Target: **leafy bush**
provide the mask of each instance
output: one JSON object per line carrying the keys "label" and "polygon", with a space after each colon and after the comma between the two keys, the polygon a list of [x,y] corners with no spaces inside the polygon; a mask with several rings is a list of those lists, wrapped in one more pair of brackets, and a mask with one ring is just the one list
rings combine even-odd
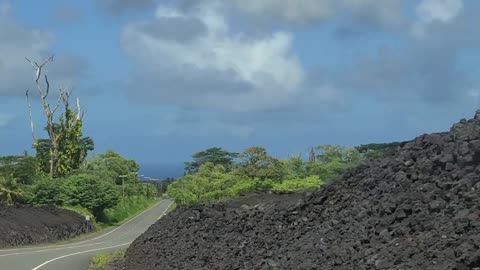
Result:
{"label": "leafy bush", "polygon": [[101,179],[94,175],[88,174],[79,174],[77,175],[73,175],[66,178],[63,186],[63,190],[62,194],[65,205],[77,206],[75,205],[81,206],[87,209],[97,217],[101,215],[104,209],[115,206],[119,201],[119,187],[111,181]]}
{"label": "leafy bush", "polygon": [[109,264],[117,261],[122,259],[125,255],[126,249],[122,249],[109,253],[100,253],[94,256],[91,261],[88,270],[105,270]]}
{"label": "leafy bush", "polygon": [[90,217],[93,222],[94,225],[96,223],[96,219],[94,215],[87,209],[80,206],[64,206],[63,208],[67,210],[69,210],[77,213],[84,216],[90,216]]}
{"label": "leafy bush", "polygon": [[62,191],[63,179],[50,179],[42,178],[35,183],[30,191],[32,195],[29,200],[29,204],[30,203],[37,206],[62,206],[64,202],[64,198],[62,195]]}
{"label": "leafy bush", "polygon": [[125,183],[134,183],[138,182],[138,178],[136,174],[139,170],[139,166],[134,160],[130,160],[126,159],[117,153],[111,150],[107,150],[104,154],[97,155],[92,158],[87,164],[85,169],[90,172],[95,172],[93,173],[101,172],[110,179],[114,179],[118,185],[122,185],[122,178],[118,177],[121,175],[125,175],[129,176],[125,178]]}
{"label": "leafy bush", "polygon": [[310,176],[303,179],[291,179],[285,180],[281,183],[275,183],[272,188],[272,190],[279,191],[289,192],[302,190],[307,189],[315,189],[320,187],[324,184],[318,176],[314,175],[315,176]]}
{"label": "leafy bush", "polygon": [[332,160],[331,162],[321,163],[315,163],[310,165],[310,170],[311,174],[319,176],[323,179],[329,181],[338,177],[344,172],[346,168],[345,164],[344,164],[338,160]]}
{"label": "leafy bush", "polygon": [[168,186],[167,193],[178,205],[190,205],[202,201],[219,201],[238,194],[244,190],[254,189],[254,181],[249,179],[247,184],[238,184],[245,180],[237,178],[234,174],[225,173],[225,168],[221,165],[214,165],[213,163],[207,162],[201,166],[197,173],[184,176],[181,180],[175,181]]}
{"label": "leafy bush", "polygon": [[19,184],[17,183],[17,179],[10,175],[4,176],[0,175],[0,203],[5,203],[8,205],[12,205],[21,197],[23,192],[20,188]]}
{"label": "leafy bush", "polygon": [[226,173],[224,168],[220,165],[216,166],[207,162],[201,166],[197,173],[184,176],[183,178],[172,183],[168,187],[167,194],[179,205],[189,205],[201,202],[218,202],[232,197],[236,197],[244,193],[256,190],[268,190],[272,188],[275,182],[273,180],[262,178],[257,178],[253,179],[240,173]]}
{"label": "leafy bush", "polygon": [[258,181],[251,179],[243,179],[241,180],[236,182],[233,186],[226,189],[226,193],[228,197],[236,197],[242,194],[252,191],[256,189],[258,184],[257,183]]}
{"label": "leafy bush", "polygon": [[38,161],[35,157],[30,156],[26,155],[12,156],[6,156],[0,157],[0,174],[6,176],[4,175],[9,175],[15,178],[19,184],[29,185],[33,184],[37,177],[39,173],[40,169]]}
{"label": "leafy bush", "polygon": [[333,180],[337,178],[348,169],[354,167],[358,166],[364,158],[355,148],[350,148],[342,146],[334,145],[322,145],[315,148],[319,153],[316,157],[316,162],[307,162],[307,169],[310,175],[316,175],[320,176],[322,180],[328,181]]}
{"label": "leafy bush", "polygon": [[167,193],[178,205],[189,205],[201,202],[216,202],[238,196],[243,193],[254,191],[266,191],[271,190],[288,192],[321,187],[326,181],[337,178],[347,169],[358,165],[364,157],[355,149],[341,146],[322,145],[311,149],[309,161],[304,161],[300,155],[286,160],[279,160],[268,155],[266,149],[259,147],[252,147],[247,149],[241,154],[239,163],[228,165],[233,168],[227,171],[224,166],[216,165],[211,162],[205,162],[201,165],[196,173],[186,175],[168,186]]}
{"label": "leafy bush", "polygon": [[104,210],[103,214],[99,220],[104,223],[112,225],[120,223],[133,216],[139,213],[145,209],[152,205],[156,202],[156,200],[150,199],[144,196],[136,196],[134,197],[126,197],[124,202],[123,200],[113,207]]}

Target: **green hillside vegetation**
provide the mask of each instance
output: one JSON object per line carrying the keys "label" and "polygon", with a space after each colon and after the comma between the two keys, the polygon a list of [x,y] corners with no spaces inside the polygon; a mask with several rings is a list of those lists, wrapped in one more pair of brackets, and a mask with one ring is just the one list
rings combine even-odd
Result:
{"label": "green hillside vegetation", "polygon": [[372,144],[352,148],[335,145],[322,145],[312,148],[306,161],[299,156],[291,157],[285,160],[275,158],[269,155],[264,147],[251,147],[239,154],[229,152],[217,147],[193,154],[193,161],[185,163],[186,175],[168,186],[167,194],[179,205],[190,205],[201,202],[217,202],[238,196],[244,193],[256,191],[291,192],[308,189],[315,189],[330,181],[334,181],[345,171],[358,165],[368,155],[377,154],[386,149],[397,146],[394,144]]}
{"label": "green hillside vegetation", "polygon": [[[110,223],[117,223],[151,205],[158,197],[159,186],[149,183],[141,183],[138,178],[139,164],[133,160],[127,159],[111,149],[99,155],[88,156],[89,152],[93,151],[95,147],[94,140],[83,135],[83,127],[85,114],[82,110],[79,99],[74,100],[75,106],[71,106],[71,90],[61,88],[55,103],[49,104],[50,83],[47,75],[42,74],[42,68],[51,61],[53,57],[41,63],[33,62],[27,59],[36,69],[35,74],[35,83],[38,100],[42,107],[43,111],[39,112],[32,111],[31,103],[33,99],[31,93],[27,91],[26,96],[33,142],[32,146],[36,153],[33,157],[25,152],[21,155],[0,156],[0,204],[12,205],[17,204],[28,204],[36,206],[52,206],[61,207],[75,211],[84,215],[92,215],[96,221]],[[45,116],[44,128],[47,138],[37,138],[33,117],[36,113]]]}
{"label": "green hillside vegetation", "polygon": [[[84,215],[92,215],[97,221],[109,223],[118,223],[151,204],[161,193],[166,192],[179,205],[189,205],[201,202],[216,202],[235,197],[247,192],[256,191],[290,192],[299,190],[318,188],[325,183],[336,179],[347,169],[357,166],[366,156],[377,155],[384,151],[396,147],[398,143],[362,145],[354,148],[331,145],[323,145],[312,148],[306,161],[300,156],[294,156],[284,160],[270,156],[265,148],[256,146],[246,149],[241,153],[230,152],[218,147],[210,148],[192,155],[193,161],[185,162],[185,176],[175,181],[171,179],[161,183],[141,183],[138,178],[139,164],[111,150],[101,154],[88,156],[95,147],[93,138],[83,135],[84,115],[78,98],[71,101],[71,90],[61,88],[55,103],[49,103],[50,83],[47,75],[42,74],[43,67],[53,60],[53,56],[41,63],[34,62],[27,59],[35,68],[35,81],[37,100],[42,106],[42,112],[33,112],[31,104],[33,99],[30,91],[26,92],[26,107],[29,113],[34,157],[25,152],[21,155],[0,157],[0,203],[10,205],[17,204],[31,204],[37,206],[53,206],[62,207],[76,211]],[[44,115],[43,130],[46,138],[37,138],[33,115]]]}
{"label": "green hillside vegetation", "polygon": [[158,187],[151,183],[141,183],[138,179],[138,165],[135,161],[126,159],[111,149],[102,154],[97,155],[86,161],[77,169],[69,174],[62,177],[50,178],[41,168],[41,162],[37,161],[37,157],[29,156],[12,156],[0,157],[0,203],[11,205],[16,203],[25,204],[31,204],[37,206],[52,206],[63,207],[84,214],[92,215],[100,221],[108,221],[117,222],[125,218],[125,212],[138,212],[140,207],[146,207],[158,198]]}

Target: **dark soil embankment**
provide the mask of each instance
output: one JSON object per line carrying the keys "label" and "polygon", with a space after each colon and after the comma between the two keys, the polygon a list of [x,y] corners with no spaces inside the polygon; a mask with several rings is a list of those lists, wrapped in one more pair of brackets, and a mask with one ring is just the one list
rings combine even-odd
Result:
{"label": "dark soil embankment", "polygon": [[65,240],[95,229],[91,226],[87,229],[85,217],[76,213],[62,209],[52,208],[37,208],[25,206],[8,207],[0,206],[0,248],[29,245],[43,243],[49,243],[61,240]]}
{"label": "dark soil embankment", "polygon": [[[242,202],[180,208],[161,219],[131,245],[127,251],[125,261],[120,269],[136,270],[147,269],[223,269],[369,269],[480,270],[480,112],[473,119],[460,121],[448,132],[421,136],[411,141],[403,143],[396,149],[385,154],[380,158],[371,159],[358,168],[347,173],[342,180],[310,193],[291,195],[256,195],[254,205],[242,206]],[[269,203],[255,205],[264,199]]]}

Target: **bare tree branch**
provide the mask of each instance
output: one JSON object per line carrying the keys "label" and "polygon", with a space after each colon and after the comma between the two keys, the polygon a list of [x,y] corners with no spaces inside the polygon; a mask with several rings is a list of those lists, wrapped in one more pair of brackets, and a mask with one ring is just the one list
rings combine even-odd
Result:
{"label": "bare tree branch", "polygon": [[[50,86],[47,75],[43,76],[45,77],[45,82],[47,87],[46,88],[44,96],[41,98],[45,99],[48,96],[49,92]],[[37,84],[38,86],[40,85],[38,84]]]}
{"label": "bare tree branch", "polygon": [[[25,57],[25,59],[35,68],[35,84],[41,99],[45,116],[47,121],[47,125],[46,129],[51,142],[49,151],[50,153],[50,177],[53,178],[57,172],[64,173],[59,166],[61,162],[60,156],[62,134],[69,134],[72,128],[76,128],[86,113],[81,111],[80,99],[76,97],[76,110],[74,113],[70,107],[70,99],[72,90],[65,87],[59,87],[59,94],[56,105],[52,108],[47,99],[49,94],[50,87],[50,83],[47,75],[42,74],[44,66],[53,60],[53,55],[39,64]],[[63,120],[60,124],[60,129],[57,128],[53,117],[62,103],[65,108],[65,114]],[[29,93],[27,90],[26,95],[29,110],[32,133],[32,137],[36,143],[36,141]],[[40,79],[43,75],[45,81],[44,85],[40,83]]]}
{"label": "bare tree branch", "polygon": [[81,120],[85,114],[84,112],[81,112],[81,109],[80,100],[77,96],[76,100],[77,108],[76,112],[77,118],[77,120]]}
{"label": "bare tree branch", "polygon": [[32,112],[31,104],[29,96],[29,90],[27,90],[26,93],[26,98],[28,106],[29,115],[30,119],[31,130],[32,134],[32,138],[35,143],[37,141],[35,136],[35,132],[33,119]]}
{"label": "bare tree branch", "polygon": [[36,70],[36,76],[35,81],[37,85],[39,83],[39,79],[41,75],[42,68],[49,62],[53,61],[53,59],[54,55],[53,55],[47,59],[41,64],[40,65],[36,62],[32,62],[31,60],[26,57],[25,58]]}
{"label": "bare tree branch", "polygon": [[[47,100],[48,94],[49,94],[50,84],[48,80],[48,76],[44,75],[46,87],[47,88],[43,89],[39,81],[42,74],[42,70],[45,65],[53,60],[53,55],[45,60],[40,64],[34,62],[29,59],[25,57],[25,58],[35,69],[35,84],[40,96],[46,118],[47,118],[47,132],[51,140],[51,144],[50,151],[51,155],[50,162],[50,177],[53,178],[55,169],[55,160],[58,155],[58,137],[54,128],[54,121],[53,117],[55,112],[58,108],[60,104],[60,99],[54,109],[52,110]],[[31,111],[31,105],[28,93],[28,90],[26,94],[29,109],[31,124],[32,132],[32,136],[35,143],[36,141],[34,131],[33,119]]]}
{"label": "bare tree branch", "polygon": [[52,113],[53,116],[59,107],[61,102],[61,98],[60,97],[57,99],[57,103],[51,113]]}

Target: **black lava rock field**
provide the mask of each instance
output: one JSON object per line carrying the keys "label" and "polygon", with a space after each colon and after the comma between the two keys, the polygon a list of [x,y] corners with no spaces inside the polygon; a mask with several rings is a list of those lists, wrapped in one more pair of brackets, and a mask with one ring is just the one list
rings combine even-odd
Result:
{"label": "black lava rock field", "polygon": [[55,208],[40,208],[25,206],[18,206],[12,207],[0,206],[0,248],[19,246],[44,243],[49,243],[61,240],[65,240],[73,237],[93,230],[92,226],[86,226],[85,219],[82,215],[67,210]]}
{"label": "black lava rock field", "polygon": [[341,179],[315,191],[291,194],[254,194],[229,202],[211,205],[205,204],[192,207],[182,207],[162,218],[132,244],[127,251],[124,263],[116,269],[134,270],[203,269],[208,270],[223,269],[355,269],[480,270],[480,111],[473,119],[460,121],[447,132],[419,136],[378,157],[367,160],[359,167],[346,173]]}

